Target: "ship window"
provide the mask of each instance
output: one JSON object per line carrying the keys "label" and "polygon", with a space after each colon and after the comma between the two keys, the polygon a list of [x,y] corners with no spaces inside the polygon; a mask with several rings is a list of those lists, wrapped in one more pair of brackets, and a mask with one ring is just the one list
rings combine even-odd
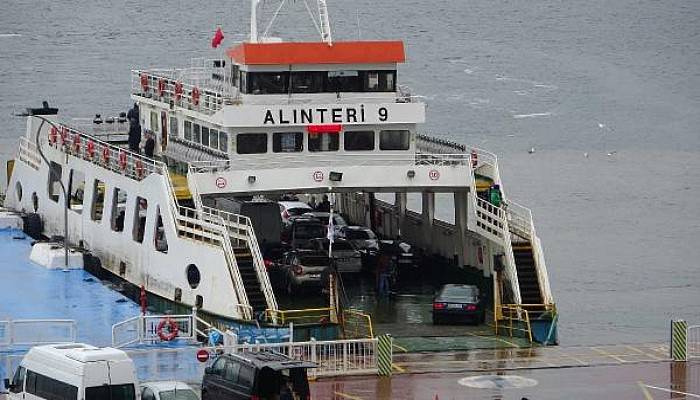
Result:
{"label": "ship window", "polygon": [[127,200],[127,194],[123,189],[115,188],[113,192],[112,204],[111,221],[112,230],[118,232],[122,232],[124,228],[124,224]]}
{"label": "ship window", "polygon": [[328,80],[327,91],[336,92],[360,92],[362,89],[362,81],[358,71],[330,71],[328,74]]}
{"label": "ship window", "polygon": [[168,244],[162,217],[159,205],[156,208],[156,224],[154,236],[154,245],[156,250],[164,253],[168,253]]}
{"label": "ship window", "polygon": [[93,188],[93,197],[91,213],[91,219],[94,221],[101,221],[104,210],[105,190],[105,183],[95,178]]}
{"label": "ship window", "polygon": [[147,216],[148,204],[147,200],[141,197],[136,197],[136,204],[134,214],[134,221],[133,225],[132,234],[133,240],[139,243],[143,242]]}
{"label": "ship window", "polygon": [[303,150],[303,132],[284,132],[282,133],[273,133],[273,152],[277,153],[292,152],[299,152]]}
{"label": "ship window", "polygon": [[390,70],[392,71],[364,71],[360,74],[364,76],[363,83],[364,81],[364,90],[368,92],[391,92],[395,91],[395,77],[396,71]]}
{"label": "ship window", "polygon": [[309,133],[308,138],[308,147],[309,151],[314,152],[333,151],[337,151],[339,148],[339,133]]}
{"label": "ship window", "polygon": [[179,136],[179,131],[178,120],[176,117],[172,116],[170,118],[170,136],[175,137]]}
{"label": "ship window", "polygon": [[214,149],[219,149],[219,133],[216,129],[211,129],[210,132],[210,146]]}
{"label": "ship window", "polygon": [[189,284],[192,289],[196,289],[201,281],[201,274],[197,266],[193,264],[189,264],[186,269],[186,277]]}
{"label": "ship window", "polygon": [[380,150],[408,150],[410,146],[410,132],[407,130],[382,130],[380,133]]}
{"label": "ship window", "polygon": [[203,297],[200,295],[196,295],[195,304],[195,306],[199,309],[203,308]]}
{"label": "ship window", "polygon": [[85,176],[81,171],[71,170],[69,184],[70,200],[69,205],[70,209],[76,211],[77,213],[81,213],[83,208],[84,193],[85,187]]}
{"label": "ship window", "polygon": [[324,80],[326,77],[326,72],[292,72],[291,79],[292,93],[316,93],[323,92],[324,84]]}
{"label": "ship window", "polygon": [[224,152],[228,152],[228,135],[227,133],[223,131],[219,131],[219,149]]}
{"label": "ship window", "polygon": [[193,124],[193,134],[192,141],[198,143],[202,142],[201,141],[201,129],[200,125],[197,124]]}
{"label": "ship window", "polygon": [[248,84],[247,93],[254,94],[286,94],[288,91],[289,72],[257,72],[255,73],[248,73],[247,81]]}
{"label": "ship window", "polygon": [[15,189],[18,202],[21,202],[23,195],[22,185],[21,184],[19,180],[18,182],[17,180]]}
{"label": "ship window", "polygon": [[55,202],[58,202],[60,197],[61,189],[62,169],[61,165],[51,161],[50,166],[49,174],[48,189],[49,198]]}
{"label": "ship window", "polygon": [[210,144],[210,129],[207,127],[202,126],[201,129],[201,144],[205,146],[209,146]]}
{"label": "ship window", "polygon": [[351,151],[361,151],[374,150],[375,146],[375,131],[346,131],[344,134],[344,149]]}
{"label": "ship window", "polygon": [[188,121],[184,121],[184,139],[187,140],[191,141],[192,139],[192,122]]}
{"label": "ship window", "polygon": [[157,112],[153,111],[151,111],[150,116],[150,129],[155,132],[160,132],[158,121],[158,116]]}
{"label": "ship window", "polygon": [[237,150],[236,148],[238,154],[261,154],[267,152],[267,134],[263,133],[246,133],[242,134],[238,134],[237,137]]}

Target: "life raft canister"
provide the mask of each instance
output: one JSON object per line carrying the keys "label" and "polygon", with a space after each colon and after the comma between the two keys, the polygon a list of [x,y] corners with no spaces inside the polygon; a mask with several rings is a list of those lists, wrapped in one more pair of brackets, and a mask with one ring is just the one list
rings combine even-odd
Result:
{"label": "life raft canister", "polygon": [[122,170],[125,170],[127,165],[127,156],[126,152],[122,151],[121,151],[119,155],[119,165]]}
{"label": "life raft canister", "polygon": [[166,84],[164,80],[161,77],[158,81],[158,95],[162,97],[165,91]]}
{"label": "life raft canister", "polygon": [[196,106],[197,105],[199,104],[200,97],[200,93],[198,88],[196,87],[194,87],[191,92],[191,98],[192,104]]}
{"label": "life raft canister", "polygon": [[183,92],[183,86],[181,82],[176,82],[175,85],[174,89],[175,95],[175,100],[178,101],[181,99]]}
{"label": "life raft canister", "polygon": [[[166,318],[161,320],[157,327],[156,332],[159,338],[164,341],[171,341],[177,337],[179,328],[176,322],[170,318]],[[168,327],[166,334],[165,330],[166,325]]]}
{"label": "life raft canister", "polygon": [[148,92],[149,88],[148,76],[144,73],[143,72],[140,76],[140,83],[142,88],[144,92]]}

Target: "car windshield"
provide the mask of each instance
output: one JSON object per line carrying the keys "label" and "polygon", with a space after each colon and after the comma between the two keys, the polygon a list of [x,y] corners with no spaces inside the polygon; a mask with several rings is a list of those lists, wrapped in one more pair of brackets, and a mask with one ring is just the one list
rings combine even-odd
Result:
{"label": "car windshield", "polygon": [[161,391],[159,394],[160,400],[198,400],[197,395],[190,389],[181,389],[177,390],[173,390]]}
{"label": "car windshield", "polygon": [[445,298],[458,299],[463,299],[468,301],[472,301],[478,298],[478,289],[474,287],[466,286],[446,286],[443,290],[441,296]]}
{"label": "car windshield", "polygon": [[309,208],[305,208],[300,207],[296,208],[290,208],[286,210],[287,212],[290,216],[298,216],[303,214],[309,211]]}
{"label": "car windshield", "polygon": [[300,257],[300,264],[304,266],[328,266],[329,263],[328,258],[324,257],[316,256],[308,256],[304,257]]}
{"label": "car windshield", "polygon": [[346,238],[350,240],[372,240],[376,238],[376,237],[373,232],[372,232],[368,230],[346,230],[345,235]]}
{"label": "car windshield", "polygon": [[322,237],[326,237],[326,230],[323,226],[316,224],[301,224],[296,226],[294,235],[296,238],[305,239]]}

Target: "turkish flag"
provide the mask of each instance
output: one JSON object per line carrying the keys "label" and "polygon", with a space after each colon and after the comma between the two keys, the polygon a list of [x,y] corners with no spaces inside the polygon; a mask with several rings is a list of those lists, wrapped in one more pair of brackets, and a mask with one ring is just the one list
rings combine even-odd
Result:
{"label": "turkish flag", "polygon": [[224,38],[224,35],[220,27],[218,27],[213,38],[211,42],[212,48],[217,48],[222,42]]}

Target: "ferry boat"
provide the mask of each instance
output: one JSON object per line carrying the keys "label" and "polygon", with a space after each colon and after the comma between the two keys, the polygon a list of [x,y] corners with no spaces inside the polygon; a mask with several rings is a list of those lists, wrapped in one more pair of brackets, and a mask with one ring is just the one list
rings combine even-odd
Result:
{"label": "ferry boat", "polygon": [[[135,115],[144,132],[153,137],[155,148],[152,158],[128,148],[121,137],[103,134],[126,126],[126,118],[97,120],[85,128],[59,117],[56,110],[45,108],[28,110],[26,136],[21,137],[4,204],[7,208],[40,216],[40,232],[46,236],[65,236],[70,245],[84,249],[91,268],[105,272],[170,303],[196,308],[217,320],[277,323],[280,310],[250,218],[215,207],[218,199],[258,195],[273,198],[285,193],[332,194],[337,198],[336,208],[356,223],[372,227],[381,237],[401,239],[463,267],[473,267],[493,284],[494,322],[530,313],[530,323],[542,322],[550,336],[557,322],[542,248],[530,210],[507,197],[494,153],[419,133],[426,117],[426,105],[399,82],[399,65],[407,60],[402,41],[333,41],[325,0],[318,0],[318,42],[286,42],[257,32],[259,0],[252,0],[250,39],[226,50],[225,56],[194,67],[132,71],[131,96],[139,111]],[[454,195],[454,224],[435,219],[435,196],[440,192]],[[407,193],[421,193],[423,209],[419,214],[407,209]],[[382,202],[374,196],[393,192],[395,202]]]}

